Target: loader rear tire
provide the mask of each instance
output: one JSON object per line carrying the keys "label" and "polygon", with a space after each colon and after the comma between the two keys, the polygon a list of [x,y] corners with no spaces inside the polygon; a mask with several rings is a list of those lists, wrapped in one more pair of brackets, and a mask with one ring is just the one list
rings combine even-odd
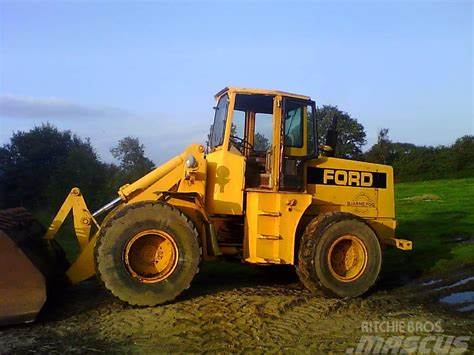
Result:
{"label": "loader rear tire", "polygon": [[297,273],[304,286],[315,294],[320,290],[328,296],[341,298],[361,296],[376,282],[381,268],[382,256],[380,245],[377,237],[373,230],[360,218],[352,214],[336,212],[321,215],[311,221],[306,228],[300,242],[298,258]]}
{"label": "loader rear tire", "polygon": [[193,224],[186,216],[173,206],[165,203],[149,201],[133,204],[124,208],[108,221],[101,231],[95,247],[95,261],[97,274],[106,289],[121,300],[131,305],[146,306],[153,306],[173,300],[184,290],[188,288],[198,270],[200,259],[200,250],[197,231]]}

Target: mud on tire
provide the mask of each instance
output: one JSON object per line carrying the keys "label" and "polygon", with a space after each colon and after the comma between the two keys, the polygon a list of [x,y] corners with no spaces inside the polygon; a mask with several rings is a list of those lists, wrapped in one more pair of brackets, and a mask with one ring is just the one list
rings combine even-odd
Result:
{"label": "mud on tire", "polygon": [[[106,223],[102,229],[95,247],[95,265],[98,277],[106,288],[115,296],[131,305],[152,306],[170,301],[177,297],[181,292],[189,287],[192,280],[197,272],[200,261],[200,250],[197,231],[193,224],[186,216],[173,206],[165,203],[151,201],[138,203],[125,207]],[[166,277],[153,279],[141,278],[139,274],[134,273],[129,263],[125,263],[125,252],[130,253],[130,243],[133,243],[137,235],[143,235],[148,239],[148,231],[157,231],[167,236],[169,245],[173,245],[173,250],[176,250],[173,264],[167,271]],[[137,252],[135,258],[141,264],[141,254]],[[136,266],[138,270],[144,264]]]}
{"label": "mud on tire", "polygon": [[320,290],[325,294],[334,297],[356,297],[366,292],[377,280],[381,267],[382,257],[380,245],[376,233],[362,220],[353,214],[336,212],[321,215],[312,220],[306,228],[301,238],[298,254],[298,263],[296,268],[299,278],[305,287],[314,293]]}

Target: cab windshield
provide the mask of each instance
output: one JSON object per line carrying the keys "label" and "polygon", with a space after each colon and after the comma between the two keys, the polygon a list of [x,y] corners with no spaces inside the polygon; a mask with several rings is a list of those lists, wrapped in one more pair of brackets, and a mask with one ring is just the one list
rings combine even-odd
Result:
{"label": "cab windshield", "polygon": [[216,107],[215,108],[215,113],[214,122],[211,128],[211,131],[209,144],[210,148],[214,148],[218,146],[222,145],[224,137],[225,132],[226,120],[228,108],[228,104],[229,102],[227,93],[220,98]]}

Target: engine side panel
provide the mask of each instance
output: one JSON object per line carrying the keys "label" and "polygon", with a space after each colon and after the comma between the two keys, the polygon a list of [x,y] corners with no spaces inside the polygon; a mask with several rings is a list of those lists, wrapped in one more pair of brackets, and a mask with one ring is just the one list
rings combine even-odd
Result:
{"label": "engine side panel", "polygon": [[305,170],[307,185],[307,192],[313,195],[313,203],[310,214],[316,214],[333,211],[348,212],[359,216],[367,220],[380,237],[393,238],[396,225],[395,217],[393,169],[389,166],[329,157],[321,157],[309,162]]}

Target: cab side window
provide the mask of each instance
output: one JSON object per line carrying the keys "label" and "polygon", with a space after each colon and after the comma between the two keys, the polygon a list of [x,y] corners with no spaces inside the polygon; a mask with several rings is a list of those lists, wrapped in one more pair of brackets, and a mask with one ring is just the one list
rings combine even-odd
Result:
{"label": "cab side window", "polygon": [[238,110],[234,110],[233,117],[233,119],[231,129],[231,138],[236,137],[240,139],[244,139],[245,137],[245,118],[246,116],[245,111]]}
{"label": "cab side window", "polygon": [[255,115],[255,125],[254,148],[255,152],[267,152],[271,147],[272,142],[273,124],[273,114],[267,113],[260,113],[256,112]]}
{"label": "cab side window", "polygon": [[301,104],[289,101],[288,100],[284,119],[285,141],[285,146],[299,148],[303,147],[303,112]]}
{"label": "cab side window", "polygon": [[214,148],[220,145],[222,145],[224,137],[226,122],[229,99],[227,94],[226,94],[220,98],[218,103],[215,109],[215,114],[214,121],[211,127],[210,140],[209,144],[210,148]]}

